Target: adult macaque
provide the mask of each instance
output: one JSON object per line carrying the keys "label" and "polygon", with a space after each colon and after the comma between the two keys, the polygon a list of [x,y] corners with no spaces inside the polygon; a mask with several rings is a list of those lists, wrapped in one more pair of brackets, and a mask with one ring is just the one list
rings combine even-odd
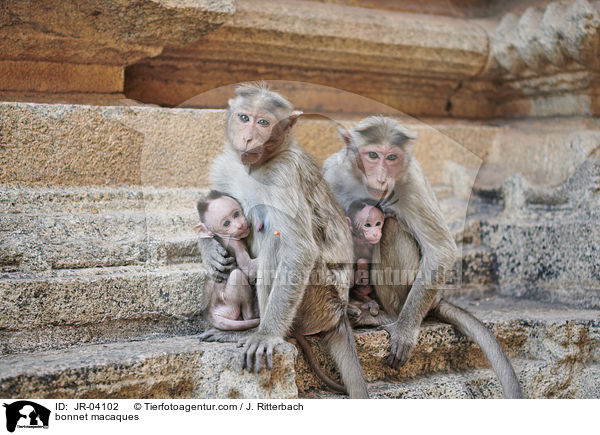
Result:
{"label": "adult macaque", "polygon": [[[349,395],[354,398],[368,398],[367,390],[346,311],[352,259],[352,242],[343,213],[315,163],[298,145],[289,133],[302,112],[294,111],[290,103],[281,96],[263,86],[243,85],[236,89],[236,97],[229,101],[225,150],[216,157],[210,172],[210,179],[214,188],[238,199],[247,215],[252,228],[259,221],[264,223],[262,230],[250,233],[250,252],[258,261],[257,283],[260,323],[256,331],[240,340],[243,350],[242,367],[259,372],[265,355],[267,369],[271,369],[273,348],[289,335],[300,336],[320,333],[328,349],[336,362]],[[232,261],[209,239],[199,245],[208,270],[223,278]],[[231,340],[224,333],[210,331],[202,336],[206,339]],[[316,277],[338,277],[333,280],[310,279]]]}
{"label": "adult macaque", "polygon": [[354,285],[350,291],[351,305],[360,309],[367,309],[373,317],[379,314],[379,304],[372,296],[374,292],[373,288],[370,284],[370,279],[369,268],[372,261],[373,249],[380,242],[384,220],[384,215],[382,210],[378,206],[377,201],[370,199],[352,201],[347,211],[347,218],[353,237],[354,255],[356,271]]}
{"label": "adult macaque", "polygon": [[361,121],[351,130],[339,129],[346,147],[327,159],[323,166],[324,175],[342,206],[346,208],[356,199],[370,197],[381,202],[385,214],[396,217],[386,219],[380,246],[379,266],[406,280],[400,284],[392,282],[375,283],[376,294],[383,310],[375,317],[364,311],[356,325],[381,325],[390,334],[391,348],[387,363],[396,369],[407,362],[416,344],[422,319],[428,314],[458,327],[460,331],[469,336],[480,346],[500,379],[506,398],[522,398],[521,388],[512,366],[495,337],[483,324],[469,313],[442,299],[437,291],[444,283],[457,257],[457,249],[429,183],[421,167],[411,153],[411,141],[417,137],[393,119],[382,117],[370,117]]}
{"label": "adult macaque", "polygon": [[221,192],[212,190],[202,199],[198,201],[197,208],[199,215],[199,223],[193,228],[201,238],[216,238],[235,258],[238,267],[230,272],[226,283],[213,282],[206,286],[209,290],[207,297],[208,303],[206,312],[208,321],[215,327],[221,330],[244,330],[258,326],[259,322],[258,310],[256,306],[254,293],[249,283],[256,279],[256,260],[250,259],[244,239],[250,234],[250,227],[237,201]]}

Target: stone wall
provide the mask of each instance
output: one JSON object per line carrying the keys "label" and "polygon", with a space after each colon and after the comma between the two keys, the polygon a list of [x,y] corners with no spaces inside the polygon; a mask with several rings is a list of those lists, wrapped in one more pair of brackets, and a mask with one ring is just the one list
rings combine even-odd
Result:
{"label": "stone wall", "polygon": [[[105,104],[134,104],[132,100],[176,107],[198,95],[222,86],[243,81],[273,79],[319,84],[359,94],[411,115],[477,118],[517,116],[592,115],[598,113],[598,47],[596,35],[600,22],[597,5],[586,0],[563,3],[534,0],[527,2],[443,2],[439,1],[398,3],[378,0],[309,1],[305,0],[247,0],[193,1],[184,6],[162,1],[117,2],[94,0],[46,3],[44,8],[35,7],[31,1],[21,0],[4,4],[0,35],[4,39],[0,58],[0,98],[10,101],[65,102]],[[293,101],[304,95],[306,110],[344,114],[369,112],[359,107],[341,107],[332,99],[291,87],[287,94]],[[210,101],[198,107],[216,107]]]}

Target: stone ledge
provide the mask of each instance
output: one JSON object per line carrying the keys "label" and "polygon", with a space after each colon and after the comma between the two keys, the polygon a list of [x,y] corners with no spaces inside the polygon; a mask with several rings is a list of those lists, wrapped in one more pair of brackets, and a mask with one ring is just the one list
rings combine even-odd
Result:
{"label": "stone ledge", "polygon": [[[75,397],[80,398],[192,397],[196,398],[265,397],[309,397],[322,388],[302,357],[296,360],[296,350],[289,344],[283,345],[277,355],[274,372],[255,375],[239,374],[239,349],[233,344],[199,343],[196,337],[173,337],[80,346],[65,349],[0,357],[0,394],[5,397]],[[597,377],[600,358],[600,320],[596,311],[570,310],[564,307],[496,298],[481,301],[464,299],[459,302],[491,326],[514,362],[528,397],[597,397]],[[496,378],[489,371],[481,353],[472,343],[448,325],[426,324],[421,331],[418,345],[409,363],[399,371],[389,369],[385,363],[389,342],[385,333],[374,331],[360,331],[355,334],[360,359],[374,397],[498,397],[499,391]],[[331,364],[323,358],[320,340],[310,338],[311,345],[327,371],[331,371]],[[439,387],[444,380],[450,381],[449,387]],[[455,371],[463,372],[457,375],[446,374]],[[316,397],[327,397],[328,393],[320,394]]]}
{"label": "stone ledge", "polygon": [[220,26],[235,11],[234,0],[190,0],[182,1],[160,0],[140,0],[133,2],[118,2],[91,0],[49,0],[42,5],[30,0],[17,0],[3,5],[0,23],[0,38],[2,45],[0,56],[0,90],[3,94],[10,93],[19,101],[55,101],[59,99],[71,103],[78,101],[102,103],[124,99],[124,67],[136,61],[160,54],[166,45],[184,45],[199,38]]}
{"label": "stone ledge", "polygon": [[90,0],[53,0],[45,2],[43,6],[32,0],[13,0],[3,8],[3,21],[0,30],[0,37],[3,41],[1,60],[56,62],[60,64],[89,64],[118,66],[122,67],[143,58],[159,54],[165,45],[184,44],[195,40],[220,26],[235,9],[234,0],[189,0],[176,2],[169,0],[140,0],[133,2],[113,2]]}
{"label": "stone ledge", "polygon": [[[0,150],[0,183],[25,186],[138,185],[173,187],[206,186],[208,168],[213,158],[222,148],[224,127],[224,110],[167,109],[148,107],[111,107],[14,103],[0,103],[0,116],[3,120],[0,131],[3,146]],[[474,152],[483,153],[487,145],[476,142],[478,126],[463,126],[463,135],[466,146],[460,145],[449,136],[427,125],[411,120],[411,126],[422,136],[414,150],[433,184],[443,184],[443,174],[446,160],[453,160],[465,167],[477,168],[481,161]],[[295,130],[295,136],[304,148],[320,162],[343,146],[337,131],[338,124],[332,120],[302,119]],[[449,130],[461,130],[458,125]]]}
{"label": "stone ledge", "polygon": [[0,88],[4,91],[19,91],[23,92],[34,91],[55,94],[70,92],[92,92],[105,94],[122,93],[123,89],[124,68],[119,66],[97,65],[66,64],[51,62],[13,61],[0,61]]}
{"label": "stone ledge", "polygon": [[277,346],[274,358],[273,369],[269,372],[263,371],[258,375],[240,372],[241,364],[239,357],[240,349],[234,344],[200,343],[196,337],[174,337],[93,345],[79,346],[70,349],[0,357],[0,396],[7,398],[27,397],[50,398],[164,398],[297,398],[294,364],[298,352],[290,343]]}
{"label": "stone ledge", "polygon": [[[370,398],[385,399],[502,399],[503,395],[501,387],[495,375],[491,369],[476,369],[457,374],[452,373],[427,375],[399,383],[380,381],[376,381],[368,384]],[[514,365],[523,388],[525,397],[530,399],[547,398],[563,398],[596,399],[600,398],[600,364],[579,367],[572,377],[565,382],[565,375],[557,376],[556,371],[552,372],[552,365],[539,361],[514,360]],[[345,396],[322,390],[312,390],[300,393],[300,398],[343,399]]]}
{"label": "stone ledge", "polygon": [[[125,185],[175,187],[205,187],[210,162],[223,146],[224,112],[219,110],[168,109],[149,107],[111,107],[14,103],[0,103],[0,116],[4,122],[0,126],[0,183],[10,186],[54,186]],[[496,165],[500,183],[512,172],[522,172],[532,183],[555,185],[565,181],[596,147],[600,136],[600,124],[596,119],[574,118],[498,122],[492,127],[477,122],[430,120],[428,125],[408,118],[400,119],[420,135],[415,147],[415,153],[432,185],[449,184],[448,179],[461,183],[467,182],[482,162]],[[338,122],[350,127],[355,120],[330,120],[302,119],[293,133],[303,147],[319,161],[340,149],[342,144],[337,131]]]}
{"label": "stone ledge", "polygon": [[496,275],[500,293],[508,296],[560,303],[583,308],[600,308],[600,262],[598,254],[600,247],[598,236],[600,229],[596,215],[565,216],[561,218],[554,216],[548,218],[543,215],[529,220],[514,218],[499,219],[482,222],[482,241],[494,251],[496,260]]}
{"label": "stone ledge", "polygon": [[203,289],[206,279],[206,274],[201,264],[186,264],[157,267],[135,266],[51,271],[33,274],[21,273],[4,274],[0,283],[0,328],[7,330],[17,330],[35,327],[84,325],[109,320],[135,320],[158,314],[165,317],[185,318],[198,314],[202,300]]}
{"label": "stone ledge", "polygon": [[[140,265],[157,266],[200,261],[196,235],[192,228],[197,221],[196,200],[204,189],[126,188],[70,188],[0,188],[2,195],[0,199],[0,225],[4,231],[0,240],[0,272],[41,272],[53,270]],[[463,257],[468,263],[474,258],[481,267],[468,269],[469,273],[463,277],[463,282],[477,282],[489,275],[489,254],[465,251]],[[467,204],[447,198],[441,200],[442,210],[448,221],[460,230]]]}
{"label": "stone ledge", "polygon": [[365,96],[412,114],[445,114],[447,101],[462,79],[475,76],[484,69],[487,59],[487,33],[477,24],[454,18],[386,11],[298,0],[277,2],[238,0],[236,13],[221,29],[185,47],[170,47],[154,60],[144,60],[126,70],[125,92],[128,97],[151,103],[177,105],[199,94],[227,84],[244,81],[278,79],[301,81],[331,86]]}
{"label": "stone ledge", "polygon": [[[577,371],[587,364],[600,362],[600,319],[596,310],[584,310],[570,309],[564,306],[494,297],[479,300],[471,297],[454,298],[458,305],[466,308],[491,328],[511,359],[522,358],[544,361],[548,363],[546,374],[562,381],[573,371]],[[401,382],[426,374],[452,372],[489,367],[480,349],[450,325],[435,323],[425,323],[421,329],[418,344],[409,362],[398,371],[391,369],[386,363],[389,347],[388,334],[382,331],[358,330],[355,335],[362,367],[368,382],[380,381]],[[302,355],[297,362],[298,388],[300,393],[316,388],[323,388],[308,366]],[[334,366],[327,356],[318,339],[308,338],[326,372],[336,379]]]}
{"label": "stone ledge", "polygon": [[0,224],[3,228],[3,236],[0,240],[0,271],[7,272],[94,268],[149,264],[154,266],[187,262],[200,261],[197,245],[198,238],[192,229],[198,219],[194,201],[190,201],[187,209],[157,212],[147,211],[94,211],[86,213],[37,214],[33,215],[11,214],[1,214]]}

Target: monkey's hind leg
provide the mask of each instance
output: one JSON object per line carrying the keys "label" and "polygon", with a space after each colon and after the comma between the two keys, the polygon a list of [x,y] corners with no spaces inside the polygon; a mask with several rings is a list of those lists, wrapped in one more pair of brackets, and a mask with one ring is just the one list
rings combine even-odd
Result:
{"label": "monkey's hind leg", "polygon": [[343,381],[350,398],[369,398],[363,373],[360,364],[353,334],[347,316],[344,315],[339,321],[338,325],[333,329],[323,334],[324,342],[335,361],[340,372]]}
{"label": "monkey's hind leg", "polygon": [[432,310],[432,314],[440,320],[455,326],[465,335],[471,338],[482,350],[498,377],[502,386],[505,398],[509,398],[514,399],[523,398],[522,390],[518,379],[513,367],[498,341],[492,332],[480,321],[471,314],[461,308],[450,303],[442,299],[437,306]]}

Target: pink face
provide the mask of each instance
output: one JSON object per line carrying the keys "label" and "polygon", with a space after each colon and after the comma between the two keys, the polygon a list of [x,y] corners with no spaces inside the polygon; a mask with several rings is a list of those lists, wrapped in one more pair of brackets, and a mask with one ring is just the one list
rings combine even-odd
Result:
{"label": "pink face", "polygon": [[277,125],[279,120],[271,113],[257,108],[245,108],[236,110],[232,115],[229,125],[229,131],[232,144],[239,153],[241,160],[244,165],[249,165],[266,161],[276,150],[271,148],[279,146],[279,138],[282,133]]}
{"label": "pink face", "polygon": [[404,168],[405,164],[405,151],[396,146],[373,144],[369,144],[360,149],[359,157],[364,171],[364,182],[370,195],[377,199],[383,198],[387,196],[393,191],[396,179]]}
{"label": "pink face", "polygon": [[211,231],[219,235],[224,235],[239,239],[243,239],[249,235],[250,229],[247,221],[238,202],[232,198],[224,196],[210,202],[204,216],[205,223]]}
{"label": "pink face", "polygon": [[362,239],[369,244],[378,244],[382,235],[382,229],[384,220],[384,216],[382,212],[379,208],[367,205],[355,215],[355,226],[362,234]]}

